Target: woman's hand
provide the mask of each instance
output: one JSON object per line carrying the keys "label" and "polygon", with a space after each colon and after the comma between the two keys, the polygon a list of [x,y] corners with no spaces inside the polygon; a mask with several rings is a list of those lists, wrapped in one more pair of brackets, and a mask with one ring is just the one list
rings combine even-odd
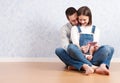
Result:
{"label": "woman's hand", "polygon": [[81,51],[82,49],[83,53],[87,53],[89,49],[90,44],[83,46],[81,46]]}
{"label": "woman's hand", "polygon": [[86,55],[87,60],[91,61],[90,60],[94,57],[91,55]]}

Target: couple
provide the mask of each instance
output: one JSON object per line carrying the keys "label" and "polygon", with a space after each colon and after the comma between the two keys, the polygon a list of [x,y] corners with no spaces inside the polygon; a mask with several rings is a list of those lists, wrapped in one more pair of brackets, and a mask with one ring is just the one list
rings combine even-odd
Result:
{"label": "couple", "polygon": [[[69,70],[70,69],[84,70],[86,75],[87,75],[91,74],[95,72],[96,73],[104,75],[109,75],[109,72],[110,62],[112,58],[114,52],[114,48],[108,45],[103,45],[101,46],[97,43],[99,43],[99,29],[95,27],[92,23],[92,17],[91,10],[86,6],[82,6],[77,10],[73,7],[69,7],[65,12],[67,18],[69,22],[61,28],[61,32],[62,48],[56,48],[55,52],[58,57],[65,63]],[[94,49],[92,50],[94,50],[91,57],[90,54],[88,54],[91,48],[89,47],[92,45]],[[87,53],[84,53],[84,48],[86,51],[86,46],[88,46]],[[97,42],[93,45],[91,44],[94,44],[91,42]]]}

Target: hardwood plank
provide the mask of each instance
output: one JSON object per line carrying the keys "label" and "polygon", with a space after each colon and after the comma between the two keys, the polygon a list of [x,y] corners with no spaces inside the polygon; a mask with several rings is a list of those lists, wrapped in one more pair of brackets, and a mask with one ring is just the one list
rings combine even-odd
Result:
{"label": "hardwood plank", "polygon": [[110,75],[108,76],[96,74],[92,74],[88,76],[85,75],[85,74],[78,71],[69,70],[65,69],[65,65],[62,63],[58,62],[54,63],[56,62],[9,62],[11,63],[7,62],[1,62],[0,65],[0,82],[3,83],[68,83],[66,82],[73,83],[88,83],[86,82],[93,83],[118,83],[120,81],[119,77],[120,73],[120,63],[111,63],[110,71]]}

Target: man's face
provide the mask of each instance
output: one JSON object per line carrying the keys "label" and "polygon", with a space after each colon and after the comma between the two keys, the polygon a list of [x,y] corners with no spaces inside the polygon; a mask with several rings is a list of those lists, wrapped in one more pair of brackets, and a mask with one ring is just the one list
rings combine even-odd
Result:
{"label": "man's face", "polygon": [[78,18],[77,13],[73,13],[75,14],[68,16],[68,19],[69,21],[73,26],[78,25]]}

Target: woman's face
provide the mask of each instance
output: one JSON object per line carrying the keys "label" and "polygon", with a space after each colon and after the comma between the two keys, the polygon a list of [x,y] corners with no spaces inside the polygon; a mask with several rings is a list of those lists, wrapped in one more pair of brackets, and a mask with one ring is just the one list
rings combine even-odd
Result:
{"label": "woman's face", "polygon": [[82,27],[83,26],[87,26],[89,22],[89,17],[84,15],[80,15],[79,17],[78,15],[78,20]]}

